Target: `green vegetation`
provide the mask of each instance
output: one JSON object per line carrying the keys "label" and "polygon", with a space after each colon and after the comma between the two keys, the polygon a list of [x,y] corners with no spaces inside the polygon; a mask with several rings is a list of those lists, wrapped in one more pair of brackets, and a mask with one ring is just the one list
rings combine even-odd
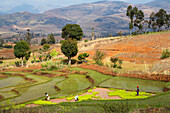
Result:
{"label": "green vegetation", "polygon": [[56,43],[55,42],[54,34],[51,33],[49,36],[48,34],[47,43],[51,45]]}
{"label": "green vegetation", "polygon": [[[150,16],[149,20],[144,20],[144,14],[142,10],[138,10],[138,8],[136,7],[132,8],[132,7],[130,4],[127,8],[126,17],[127,15],[130,19],[129,28],[131,31],[132,33],[132,31],[134,27],[134,26],[138,28],[138,30],[133,33],[135,35],[140,34],[144,32],[150,32],[148,31],[150,30],[146,31],[146,29],[148,29],[152,28],[154,32],[155,31],[158,29],[158,31],[161,31],[161,27],[165,26],[165,29],[169,29],[169,13],[168,15],[164,9],[161,9],[155,14],[153,11],[150,15]],[[145,28],[145,31],[144,30]]]}
{"label": "green vegetation", "polygon": [[46,52],[50,47],[50,45],[48,44],[44,44],[43,47],[43,48]]}
{"label": "green vegetation", "polygon": [[114,76],[105,75],[96,71],[88,69],[78,68],[79,67],[75,67],[71,68],[71,70],[82,71],[88,72],[88,74],[86,75],[88,75],[94,80],[94,84],[93,87],[98,85],[103,82],[113,77]]}
{"label": "green vegetation", "polygon": [[114,62],[113,68],[117,68],[122,69],[121,64],[122,66],[122,60],[120,59],[111,57],[110,60],[113,64]]}
{"label": "green vegetation", "polygon": [[23,77],[15,76],[13,77],[5,78],[0,80],[0,88],[5,88],[6,87],[20,85],[26,83],[26,82]]}
{"label": "green vegetation", "polygon": [[71,62],[71,57],[72,57],[76,56],[78,52],[77,41],[75,40],[70,39],[66,40],[62,43],[61,48],[62,53],[67,57],[68,57],[68,64],[72,63]]}
{"label": "green vegetation", "polygon": [[130,90],[136,90],[136,86],[139,86],[140,91],[147,92],[163,92],[163,88],[165,87],[167,83],[165,82],[160,81],[146,80],[134,78],[120,77],[112,77],[112,78],[106,81],[103,82],[98,86],[103,87],[107,87],[116,88]]}
{"label": "green vegetation", "polygon": [[[79,101],[88,100],[92,100],[92,98],[99,98],[101,97],[95,95],[100,93],[96,92],[93,92],[92,94],[86,94],[82,96],[80,96],[78,97]],[[74,98],[74,96],[70,97],[65,98],[69,101],[73,100]]]}
{"label": "green vegetation", "polygon": [[63,93],[75,92],[79,90],[83,90],[87,88],[92,85],[86,78],[86,75],[72,74],[70,75],[66,75],[69,77],[67,79],[61,82],[56,84],[56,86],[60,87],[58,88],[62,90],[62,94]]}
{"label": "green vegetation", "polygon": [[49,101],[37,100],[39,101],[35,101],[32,103],[39,105],[52,105],[57,103],[51,103],[53,102]]}
{"label": "green vegetation", "polygon": [[68,24],[62,28],[62,38],[64,38],[66,40],[70,38],[72,39],[81,40],[83,35],[83,32],[81,28],[78,24]]}
{"label": "green vegetation", "polygon": [[109,94],[107,95],[112,96],[118,96],[123,99],[133,99],[142,98],[146,98],[152,95],[151,94],[151,93],[140,92],[139,95],[140,96],[136,96],[137,93],[135,92],[129,92],[131,91],[127,92],[126,90],[117,90],[113,89],[116,91],[112,92],[108,92]]}
{"label": "green vegetation", "polygon": [[12,45],[5,44],[3,47],[6,48],[12,48]]}
{"label": "green vegetation", "polygon": [[94,60],[96,64],[101,65],[103,65],[102,60],[104,59],[105,55],[105,53],[100,50],[97,50],[95,53],[94,57],[93,55],[93,60]]}
{"label": "green vegetation", "polygon": [[170,57],[170,52],[167,48],[166,50],[163,50],[162,54],[161,59],[164,59]]}
{"label": "green vegetation", "polygon": [[23,59],[26,55],[28,51],[29,49],[30,51],[30,47],[27,42],[23,41],[20,41],[19,43],[18,41],[14,47],[14,53],[15,57],[20,58],[18,59],[22,58],[22,67],[23,65]]}
{"label": "green vegetation", "polygon": [[46,39],[44,37],[41,41],[41,45],[43,45],[47,43]]}
{"label": "green vegetation", "polygon": [[83,54],[79,54],[78,59],[79,60],[81,60],[85,61],[85,58],[89,57],[89,54],[85,53],[81,53]]}

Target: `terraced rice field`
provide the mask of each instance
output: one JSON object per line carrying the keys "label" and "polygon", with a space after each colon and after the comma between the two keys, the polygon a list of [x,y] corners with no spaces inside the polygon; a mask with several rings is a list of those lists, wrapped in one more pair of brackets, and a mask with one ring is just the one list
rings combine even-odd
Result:
{"label": "terraced rice field", "polygon": [[[12,103],[23,103],[39,99],[44,99],[46,91],[50,96],[52,98],[58,98],[62,96],[69,96],[83,92],[85,92],[89,90],[89,89],[97,86],[102,87],[114,88],[130,90],[136,90],[136,85],[140,86],[140,91],[157,93],[158,92],[162,92],[164,87],[169,84],[167,84],[167,82],[154,81],[148,80],[144,80],[131,78],[121,77],[116,77],[108,75],[103,74],[93,70],[74,67],[73,68],[69,68],[69,71],[67,75],[63,76],[50,77],[46,77],[42,75],[41,74],[37,75],[33,72],[13,71],[3,72],[3,74],[7,74],[8,78],[1,78],[0,81],[0,94],[2,98],[0,100],[0,104],[5,104],[9,101]],[[54,74],[59,73],[55,70],[51,71],[46,71],[46,72]],[[86,74],[74,74],[71,72],[86,72]],[[43,70],[38,70],[41,71]]]}
{"label": "terraced rice field", "polygon": [[98,86],[101,87],[105,87],[116,88],[121,89],[132,90],[136,90],[136,86],[139,86],[140,87],[140,91],[147,92],[163,92],[163,88],[168,84],[165,82],[158,81],[148,80],[144,80],[135,78],[119,77],[114,77],[110,79],[103,82]]}

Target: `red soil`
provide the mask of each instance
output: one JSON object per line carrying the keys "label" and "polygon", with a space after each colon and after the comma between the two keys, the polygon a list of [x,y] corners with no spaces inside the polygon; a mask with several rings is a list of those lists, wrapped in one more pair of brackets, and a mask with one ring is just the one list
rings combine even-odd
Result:
{"label": "red soil", "polygon": [[160,60],[160,57],[162,52],[162,48],[168,48],[170,45],[170,41],[169,36],[170,38],[170,33],[165,33],[161,34],[147,35],[142,35],[129,38],[126,39],[122,39],[122,40],[115,43],[104,44],[96,45],[95,50],[86,51],[86,53],[90,54],[90,59],[93,56],[96,50],[97,49],[102,50],[106,53],[106,58],[110,57],[115,56],[123,60],[128,60],[126,61],[134,60],[139,63],[142,63],[143,59],[144,60],[148,63],[152,63],[155,61]]}

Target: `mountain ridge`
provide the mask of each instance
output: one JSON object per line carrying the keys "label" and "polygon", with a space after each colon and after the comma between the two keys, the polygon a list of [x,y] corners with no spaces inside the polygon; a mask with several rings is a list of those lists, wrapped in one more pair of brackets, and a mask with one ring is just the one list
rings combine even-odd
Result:
{"label": "mountain ridge", "polygon": [[[110,33],[114,35],[120,31],[125,32],[123,33],[128,33],[129,31],[128,27],[129,21],[128,17],[126,15],[126,10],[127,8],[130,4],[125,2],[119,1],[99,1],[101,2],[85,3],[77,5],[73,5],[61,8],[58,8],[47,11],[41,14],[35,14],[27,12],[21,12],[5,15],[0,16],[0,22],[1,20],[0,26],[1,28],[6,29],[13,32],[24,31],[28,28],[33,32],[44,33],[48,34],[49,33],[61,33],[61,29],[67,24],[69,23],[73,24],[74,23],[79,24],[82,28],[86,36],[90,36],[91,32],[91,28],[94,27],[95,35],[97,36],[108,34]],[[144,11],[146,17],[148,17],[151,13],[152,12],[157,12],[160,8],[155,7],[147,5],[135,5],[131,4],[133,6],[137,6],[138,8],[139,9]]]}

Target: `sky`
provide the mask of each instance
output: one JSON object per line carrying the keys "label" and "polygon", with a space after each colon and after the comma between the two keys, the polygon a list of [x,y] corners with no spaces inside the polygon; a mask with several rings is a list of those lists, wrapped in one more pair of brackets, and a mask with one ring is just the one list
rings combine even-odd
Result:
{"label": "sky", "polygon": [[[44,7],[48,8],[61,7],[72,5],[84,3],[90,3],[98,1],[102,1],[100,0],[0,0],[0,11],[5,11],[10,10],[10,9],[23,4],[27,4],[32,5],[37,8]],[[111,1],[122,1],[135,4],[148,3],[146,2],[154,1],[152,0],[108,0]]]}

